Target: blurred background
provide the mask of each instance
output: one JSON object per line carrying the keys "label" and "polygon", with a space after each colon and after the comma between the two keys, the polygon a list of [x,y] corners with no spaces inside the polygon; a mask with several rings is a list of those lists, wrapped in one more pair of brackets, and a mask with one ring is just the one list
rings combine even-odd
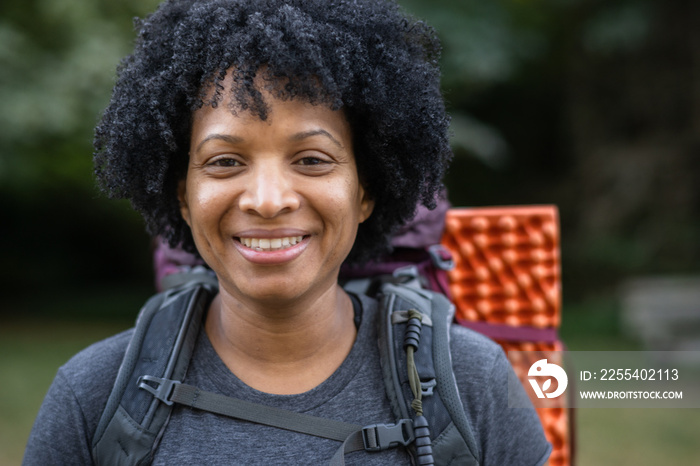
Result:
{"label": "blurred background", "polygon": [[[435,26],[443,42],[443,88],[453,119],[454,162],[447,179],[452,204],[462,206],[557,204],[561,216],[564,296],[562,337],[571,350],[644,349],[649,343],[625,315],[630,303],[646,302],[638,294],[683,297],[674,306],[682,308],[685,349],[698,349],[700,306],[694,296],[700,284],[700,164],[700,1],[676,0],[402,0],[405,9]],[[18,464],[35,414],[58,366],[83,346],[130,326],[139,307],[154,290],[150,241],[140,220],[126,203],[104,199],[94,184],[91,161],[92,129],[108,101],[117,63],[129,51],[135,36],[131,19],[151,12],[158,0],[4,0],[0,5],[0,237],[2,248],[0,311],[0,465]],[[577,410],[578,465],[700,464],[700,452],[696,440],[700,425],[699,410]],[[673,328],[667,339],[674,342]]]}

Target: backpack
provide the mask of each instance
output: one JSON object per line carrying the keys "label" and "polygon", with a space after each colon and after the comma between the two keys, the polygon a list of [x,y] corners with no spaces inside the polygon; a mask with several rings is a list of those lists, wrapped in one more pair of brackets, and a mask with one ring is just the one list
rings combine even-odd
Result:
{"label": "backpack", "polygon": [[401,445],[406,446],[415,463],[421,465],[477,465],[480,455],[454,379],[448,337],[449,327],[454,317],[454,307],[444,295],[422,288],[417,267],[407,267],[379,280],[348,281],[347,286],[355,290],[364,288],[376,288],[380,312],[380,359],[386,391],[396,420],[395,424],[376,424],[361,426],[255,404],[203,391],[183,383],[205,312],[217,291],[216,280],[203,268],[190,269],[178,277],[182,283],[151,298],[140,311],[133,335],[93,439],[93,459],[97,465],[138,465],[150,463],[168,421],[174,403],[241,419],[342,441],[330,465],[344,465],[344,453],[358,450],[377,451]]}
{"label": "backpack", "polygon": [[[563,347],[556,330],[560,322],[560,282],[558,238],[558,214],[554,206],[452,209],[442,200],[435,211],[420,208],[417,217],[393,238],[394,253],[389,257],[361,268],[342,267],[340,280],[348,291],[380,296],[384,315],[382,364],[387,390],[397,422],[394,426],[380,425],[362,431],[366,443],[356,442],[355,447],[407,444],[419,464],[429,464],[429,455],[419,458],[426,446],[414,441],[418,429],[409,418],[412,393],[405,377],[395,376],[405,365],[406,355],[399,340],[406,327],[405,322],[388,324],[387,317],[406,310],[391,306],[410,303],[424,315],[440,314],[439,326],[428,327],[434,345],[419,346],[416,356],[426,404],[433,406],[426,411],[433,438],[444,435],[432,453],[435,464],[448,464],[443,458],[458,455],[455,464],[478,464],[479,453],[458,396],[451,369],[449,350],[434,351],[436,347],[446,347],[448,325],[442,326],[442,322],[452,322],[454,309],[445,295],[457,305],[454,321],[494,339],[507,351],[562,351]],[[162,243],[155,249],[156,287],[168,290],[154,298],[142,309],[134,336],[94,438],[94,455],[97,464],[147,464],[159,434],[157,426],[166,424],[168,412],[168,393],[178,387],[175,383],[140,379],[133,362],[145,338],[145,328],[150,320],[162,320],[170,324],[167,348],[173,353],[159,355],[161,362],[153,373],[171,374],[161,379],[174,380],[185,375],[177,354],[184,341],[194,345],[195,329],[186,332],[185,319],[198,330],[199,321],[189,314],[160,308],[191,306],[203,298],[198,293],[211,293],[218,284],[197,259],[178,250],[171,250]],[[552,466],[566,466],[574,461],[574,430],[573,409],[566,409],[563,400],[559,406],[537,409],[547,438],[554,447],[549,462]],[[504,317],[502,295],[512,294],[508,289],[500,289],[517,271],[509,261],[511,251],[533,256],[536,264],[547,263],[551,273],[546,276],[534,274],[533,283],[520,283],[524,319],[516,319],[518,313],[510,312]],[[132,461],[111,452],[116,440],[138,452],[139,461]],[[546,307],[530,299],[534,287],[549,294]],[[344,441],[349,433],[357,434],[359,426],[340,426],[337,440]],[[138,396],[141,409],[135,413],[132,406],[120,406],[124,398]],[[525,364],[514,364],[514,369],[527,389]],[[436,398],[430,387],[434,382],[443,387]],[[489,288],[496,297],[483,307],[478,303],[489,298]],[[191,274],[197,274],[197,287],[189,285]],[[174,313],[174,317],[157,317],[161,313]],[[444,419],[436,424],[429,416]],[[310,423],[324,423],[316,417]],[[431,371],[440,366],[434,377]]]}

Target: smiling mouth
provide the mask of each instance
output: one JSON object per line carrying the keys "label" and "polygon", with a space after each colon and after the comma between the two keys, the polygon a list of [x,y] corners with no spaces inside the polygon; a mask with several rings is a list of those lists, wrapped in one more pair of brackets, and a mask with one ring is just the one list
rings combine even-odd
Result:
{"label": "smiling mouth", "polygon": [[244,237],[237,238],[239,242],[248,248],[258,251],[273,251],[286,249],[296,245],[303,240],[304,236],[289,236],[291,237],[271,238],[242,238]]}

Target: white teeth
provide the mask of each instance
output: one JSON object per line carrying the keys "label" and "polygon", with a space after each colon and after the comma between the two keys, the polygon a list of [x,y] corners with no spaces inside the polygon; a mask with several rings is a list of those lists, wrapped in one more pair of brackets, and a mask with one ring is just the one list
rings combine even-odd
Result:
{"label": "white teeth", "polygon": [[296,236],[292,237],[272,238],[239,238],[240,242],[246,247],[260,251],[284,249],[295,245],[303,240],[303,236]]}

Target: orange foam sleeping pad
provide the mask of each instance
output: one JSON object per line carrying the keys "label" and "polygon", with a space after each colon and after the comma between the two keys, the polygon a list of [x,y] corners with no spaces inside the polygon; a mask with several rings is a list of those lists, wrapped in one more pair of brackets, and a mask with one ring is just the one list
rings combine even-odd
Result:
{"label": "orange foam sleeping pad", "polygon": [[[563,351],[563,346],[556,333],[561,321],[561,279],[558,211],[554,205],[477,208],[456,208],[448,211],[442,244],[453,254],[455,268],[447,273],[451,297],[456,307],[456,318],[462,324],[489,336],[499,343],[505,351]],[[546,435],[554,447],[549,462],[549,466],[563,466],[572,464],[573,436],[570,411],[565,406],[564,398],[548,400],[553,403],[549,408],[536,408]],[[533,361],[523,361],[512,366],[529,394],[531,389],[526,380],[528,368]]]}

